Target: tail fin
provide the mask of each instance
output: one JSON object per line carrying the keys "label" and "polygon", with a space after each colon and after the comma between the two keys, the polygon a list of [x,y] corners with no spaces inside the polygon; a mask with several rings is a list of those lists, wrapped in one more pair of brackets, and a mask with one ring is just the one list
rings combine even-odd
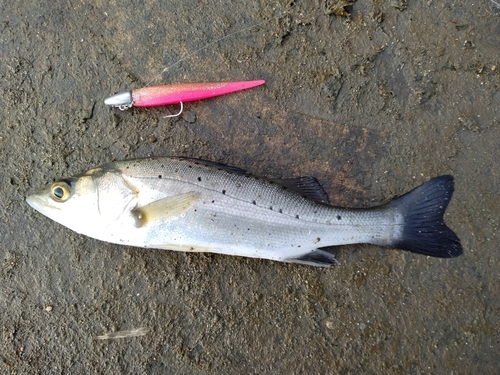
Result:
{"label": "tail fin", "polygon": [[452,258],[461,255],[463,251],[460,241],[453,231],[445,225],[443,216],[454,191],[453,177],[449,175],[443,175],[427,182],[408,193],[388,203],[386,207],[396,208],[404,218],[404,226],[401,237],[394,242],[391,247],[402,249],[430,256],[446,258]]}

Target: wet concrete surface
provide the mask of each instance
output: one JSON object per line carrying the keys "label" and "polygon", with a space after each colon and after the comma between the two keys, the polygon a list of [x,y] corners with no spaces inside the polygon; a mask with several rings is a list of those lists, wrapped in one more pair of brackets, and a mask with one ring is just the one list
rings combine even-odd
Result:
{"label": "wet concrete surface", "polygon": [[[0,188],[0,372],[7,374],[232,374],[236,373],[339,374],[498,374],[500,351],[500,258],[498,230],[500,207],[500,9],[491,1],[466,2],[356,1],[346,8],[351,17],[342,17],[342,1],[283,2],[177,1],[137,6],[136,2],[28,1],[22,3],[6,0],[0,6],[0,145],[2,149]],[[347,246],[333,249],[342,266],[326,269],[211,254],[193,254],[122,247],[81,236],[40,215],[25,203],[25,196],[59,178],[69,176],[112,160],[161,155],[176,155],[203,158],[245,168],[255,174],[270,177],[317,176],[337,206],[365,207],[391,199],[440,174],[454,174],[457,187],[445,219],[462,240],[464,256],[449,261],[366,245]],[[187,103],[181,118],[162,119],[177,107],[121,111],[105,107],[102,99],[119,91],[157,84],[254,79],[267,79],[263,87],[205,101]],[[106,333],[143,327],[150,329],[145,336],[111,340],[95,339]],[[221,37],[266,21],[260,26],[221,40],[196,54],[188,55]],[[162,69],[188,56],[184,61],[158,76]]]}

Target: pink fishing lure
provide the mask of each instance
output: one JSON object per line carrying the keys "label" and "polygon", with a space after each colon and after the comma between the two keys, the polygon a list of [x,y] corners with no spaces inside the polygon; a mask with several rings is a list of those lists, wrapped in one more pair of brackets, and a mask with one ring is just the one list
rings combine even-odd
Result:
{"label": "pink fishing lure", "polygon": [[264,84],[265,80],[255,80],[253,81],[225,82],[207,83],[194,83],[178,84],[159,86],[153,86],[119,93],[106,99],[105,104],[125,110],[134,106],[143,107],[167,105],[199,100],[218,96],[255,87]]}

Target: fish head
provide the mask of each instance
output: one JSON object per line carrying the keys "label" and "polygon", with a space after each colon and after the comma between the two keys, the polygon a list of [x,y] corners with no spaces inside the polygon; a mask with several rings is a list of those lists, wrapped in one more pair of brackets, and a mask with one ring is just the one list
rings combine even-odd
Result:
{"label": "fish head", "polygon": [[116,171],[107,171],[97,168],[77,176],[58,180],[51,185],[26,198],[27,203],[42,214],[59,223],[79,233],[99,239],[110,225],[116,225],[121,218],[123,214],[130,211],[130,207],[136,205],[136,197],[134,193],[126,184]]}

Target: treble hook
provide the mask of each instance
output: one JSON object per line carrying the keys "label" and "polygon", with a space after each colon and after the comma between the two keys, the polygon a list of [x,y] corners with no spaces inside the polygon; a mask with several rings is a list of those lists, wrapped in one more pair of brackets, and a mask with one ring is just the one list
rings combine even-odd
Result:
{"label": "treble hook", "polygon": [[163,116],[163,118],[170,118],[177,117],[181,115],[183,111],[183,103],[181,100],[180,105],[181,107],[179,112],[176,114]]}

